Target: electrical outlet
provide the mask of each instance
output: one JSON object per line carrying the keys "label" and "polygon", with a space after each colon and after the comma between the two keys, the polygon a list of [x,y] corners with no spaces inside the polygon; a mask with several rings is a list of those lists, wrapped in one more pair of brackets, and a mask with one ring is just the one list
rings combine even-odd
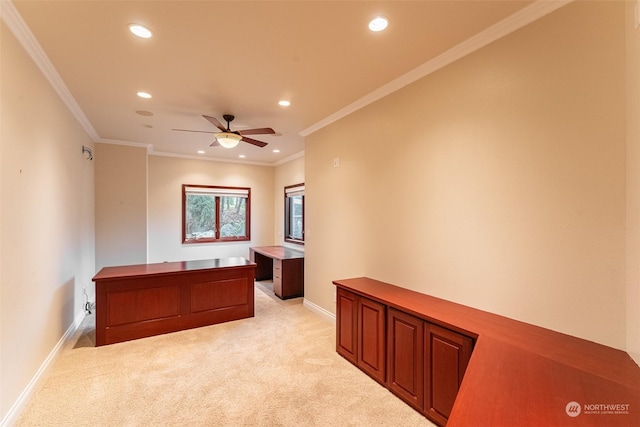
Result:
{"label": "electrical outlet", "polygon": [[334,158],[333,161],[333,167],[339,167],[340,165],[340,158]]}

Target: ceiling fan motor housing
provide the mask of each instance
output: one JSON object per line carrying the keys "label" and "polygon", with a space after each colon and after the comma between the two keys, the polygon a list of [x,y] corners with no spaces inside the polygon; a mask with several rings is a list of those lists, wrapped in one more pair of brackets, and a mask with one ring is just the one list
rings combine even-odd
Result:
{"label": "ceiling fan motor housing", "polygon": [[230,121],[231,123],[234,119],[235,118],[234,115],[226,114],[225,115],[224,113],[223,118],[227,123],[227,130],[230,130]]}

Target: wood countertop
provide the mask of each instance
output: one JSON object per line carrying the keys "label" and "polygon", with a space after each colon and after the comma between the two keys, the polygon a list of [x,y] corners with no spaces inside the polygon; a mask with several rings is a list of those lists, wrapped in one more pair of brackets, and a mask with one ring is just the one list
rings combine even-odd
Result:
{"label": "wood countertop", "polygon": [[290,259],[295,259],[304,258],[305,254],[303,251],[290,248],[282,246],[263,246],[259,247],[251,247],[250,250],[272,258],[281,260]]}
{"label": "wood countertop", "polygon": [[186,261],[157,263],[107,267],[102,268],[92,279],[94,282],[98,280],[101,281],[126,277],[145,276],[152,276],[199,271],[211,269],[228,268],[234,268],[254,266],[256,265],[243,257],[232,257],[228,258],[212,259]]}
{"label": "wood countertop", "polygon": [[[334,280],[336,285],[416,316],[430,322],[464,334],[476,339],[473,352],[447,425],[452,426],[602,426],[606,425],[625,426],[640,426],[640,369],[626,352],[572,336],[434,297],[368,278]],[[575,417],[568,416],[567,407],[573,401],[580,405],[581,413]]]}

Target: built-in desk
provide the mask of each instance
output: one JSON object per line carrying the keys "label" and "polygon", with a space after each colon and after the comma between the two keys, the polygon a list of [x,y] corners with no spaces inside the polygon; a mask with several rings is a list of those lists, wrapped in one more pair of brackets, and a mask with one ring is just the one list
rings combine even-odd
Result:
{"label": "built-in desk", "polygon": [[254,277],[255,265],[244,258],[230,258],[108,267],[102,269],[92,278],[96,285],[96,346],[130,340],[254,316]]}
{"label": "built-in desk", "polygon": [[451,427],[484,426],[640,426],[640,369],[626,352],[582,339],[367,278],[366,277],[333,281],[337,288],[337,323],[336,344],[337,352],[353,363],[434,422]]}
{"label": "built-in desk", "polygon": [[282,299],[304,296],[304,252],[282,246],[265,246],[263,247],[254,247],[250,248],[250,261],[256,264],[256,280],[273,280],[273,287],[275,295]]}

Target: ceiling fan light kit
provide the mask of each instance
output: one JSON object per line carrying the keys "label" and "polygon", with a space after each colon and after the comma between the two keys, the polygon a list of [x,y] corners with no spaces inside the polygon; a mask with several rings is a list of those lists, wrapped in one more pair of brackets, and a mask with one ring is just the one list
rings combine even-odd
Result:
{"label": "ceiling fan light kit", "polygon": [[242,141],[258,147],[263,147],[269,144],[268,143],[247,137],[246,135],[265,134],[272,135],[276,133],[272,128],[264,128],[246,129],[238,131],[231,131],[230,126],[230,122],[234,120],[234,116],[230,114],[224,114],[223,117],[227,124],[226,126],[222,125],[215,117],[204,115],[202,116],[212,124],[218,128],[221,132],[212,132],[196,130],[180,129],[172,129],[175,131],[195,132],[204,133],[213,133],[216,139],[214,141],[210,146],[220,146],[231,149],[237,146]]}
{"label": "ceiling fan light kit", "polygon": [[242,139],[242,136],[234,133],[226,132],[215,133],[215,138],[222,147],[227,148],[233,148],[237,146]]}

